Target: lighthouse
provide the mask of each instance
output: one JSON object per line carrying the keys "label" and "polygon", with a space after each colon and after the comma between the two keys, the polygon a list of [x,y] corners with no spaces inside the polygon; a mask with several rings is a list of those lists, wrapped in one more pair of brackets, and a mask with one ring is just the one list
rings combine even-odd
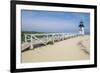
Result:
{"label": "lighthouse", "polygon": [[79,33],[80,35],[84,35],[85,33],[84,32],[84,28],[83,21],[81,19],[79,26]]}

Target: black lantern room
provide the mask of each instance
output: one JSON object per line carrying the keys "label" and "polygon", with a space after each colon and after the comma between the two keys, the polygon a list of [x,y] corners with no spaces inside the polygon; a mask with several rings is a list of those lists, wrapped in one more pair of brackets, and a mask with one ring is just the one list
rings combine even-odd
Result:
{"label": "black lantern room", "polygon": [[81,19],[79,26],[80,28],[83,27],[84,27],[83,22]]}

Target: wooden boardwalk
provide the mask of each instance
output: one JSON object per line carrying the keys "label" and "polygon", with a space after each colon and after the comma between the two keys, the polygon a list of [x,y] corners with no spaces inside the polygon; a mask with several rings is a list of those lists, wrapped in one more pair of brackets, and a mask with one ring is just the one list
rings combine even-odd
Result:
{"label": "wooden boardwalk", "polygon": [[44,33],[42,34],[24,34],[25,38],[25,41],[22,43],[21,48],[22,51],[28,48],[31,49],[33,49],[35,45],[41,44],[46,45],[49,43],[50,43],[54,44],[56,41],[60,41],[70,38],[75,37],[81,35],[78,33],[50,33],[46,34],[48,33]]}

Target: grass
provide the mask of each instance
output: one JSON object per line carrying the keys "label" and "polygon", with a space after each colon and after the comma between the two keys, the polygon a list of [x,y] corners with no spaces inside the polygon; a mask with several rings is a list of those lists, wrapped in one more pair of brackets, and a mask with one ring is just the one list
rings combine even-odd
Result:
{"label": "grass", "polygon": [[[36,32],[32,31],[34,32],[29,31],[31,32],[24,31],[22,32],[21,33],[21,43],[25,42],[25,38],[24,34],[40,34],[45,32]],[[40,36],[35,36],[39,38],[43,37],[43,35],[42,35]],[[30,38],[32,36],[28,35],[27,38]]]}

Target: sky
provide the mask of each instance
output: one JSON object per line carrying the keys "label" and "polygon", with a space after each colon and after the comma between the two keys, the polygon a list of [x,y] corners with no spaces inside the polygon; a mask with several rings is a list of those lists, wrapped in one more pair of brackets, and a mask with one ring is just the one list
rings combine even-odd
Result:
{"label": "sky", "polygon": [[90,15],[89,13],[85,13],[71,12],[60,12],[56,11],[58,12],[54,11],[44,11],[28,10],[21,10],[21,25],[22,31],[28,31],[43,32],[78,32],[79,30],[78,24],[79,25],[81,19],[83,20],[85,28],[85,32],[90,32]]}

